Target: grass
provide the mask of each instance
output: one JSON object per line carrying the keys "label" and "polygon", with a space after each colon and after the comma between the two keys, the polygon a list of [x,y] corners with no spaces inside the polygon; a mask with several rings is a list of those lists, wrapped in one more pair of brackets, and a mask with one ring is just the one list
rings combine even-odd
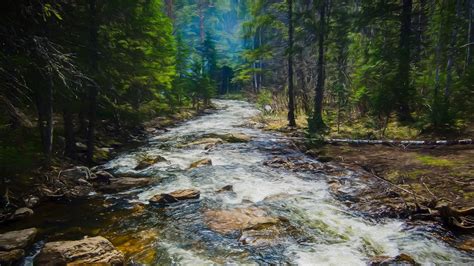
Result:
{"label": "grass", "polygon": [[432,156],[426,155],[420,155],[416,157],[421,163],[428,166],[443,167],[452,167],[456,165],[456,162],[446,159],[437,158]]}

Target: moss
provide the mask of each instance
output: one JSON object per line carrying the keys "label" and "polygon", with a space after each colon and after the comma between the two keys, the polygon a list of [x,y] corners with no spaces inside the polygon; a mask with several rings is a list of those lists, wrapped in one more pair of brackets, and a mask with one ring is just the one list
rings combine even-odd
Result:
{"label": "moss", "polygon": [[452,167],[456,165],[456,162],[447,159],[437,158],[432,156],[426,155],[419,155],[421,156],[417,156],[417,158],[422,164],[430,166],[441,167]]}

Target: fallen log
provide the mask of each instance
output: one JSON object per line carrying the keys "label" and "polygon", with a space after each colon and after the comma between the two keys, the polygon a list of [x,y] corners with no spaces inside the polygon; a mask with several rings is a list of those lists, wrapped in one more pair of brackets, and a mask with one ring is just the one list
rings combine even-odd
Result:
{"label": "fallen log", "polygon": [[474,144],[474,142],[472,139],[450,140],[375,140],[353,139],[325,139],[324,141],[329,144],[339,143],[356,144],[371,144],[394,145],[465,145]]}

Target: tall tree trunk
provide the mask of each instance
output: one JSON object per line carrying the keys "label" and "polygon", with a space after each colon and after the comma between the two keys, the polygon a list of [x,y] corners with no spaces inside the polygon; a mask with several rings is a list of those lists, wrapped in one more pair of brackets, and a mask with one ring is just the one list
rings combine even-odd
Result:
{"label": "tall tree trunk", "polygon": [[200,32],[200,39],[201,43],[204,43],[205,39],[205,29],[204,25],[205,17],[205,8],[207,3],[205,2],[208,0],[199,0],[198,5],[199,26]]}
{"label": "tall tree trunk", "polygon": [[40,113],[40,119],[39,123],[42,142],[44,156],[46,165],[50,165],[51,161],[52,153],[54,127],[53,124],[53,85],[52,76],[47,77],[48,81],[48,85],[47,85],[43,95],[39,97],[40,101],[38,110]]}
{"label": "tall tree trunk", "polygon": [[319,25],[320,25],[318,37],[318,47],[317,78],[317,82],[315,90],[316,94],[315,95],[314,107],[313,116],[310,123],[309,128],[311,133],[317,133],[323,130],[325,126],[322,115],[323,107],[324,90],[325,76],[325,72],[324,45],[326,26],[326,0],[322,0],[319,9]]}
{"label": "tall tree trunk", "polygon": [[397,97],[398,105],[397,113],[400,121],[413,121],[410,110],[409,106],[410,92],[410,50],[411,26],[412,0],[403,0],[402,5],[402,11],[400,17],[401,26],[400,33],[399,51],[400,57],[398,72],[398,77],[397,81],[400,86],[396,86],[397,91],[394,93]]}
{"label": "tall tree trunk", "polygon": [[[454,62],[454,56],[456,52],[457,29],[456,21],[454,21],[452,27],[451,31],[451,35],[450,46],[448,52],[448,58],[446,70],[446,81],[444,95],[445,109],[449,108],[449,99],[451,91],[452,75],[452,69]],[[456,4],[455,9],[456,14],[455,18],[459,18],[460,14],[460,0],[456,0]]]}
{"label": "tall tree trunk", "polygon": [[65,140],[65,155],[71,158],[75,158],[76,152],[76,144],[74,130],[73,115],[69,106],[64,106],[63,111],[64,136]]}
{"label": "tall tree trunk", "polygon": [[469,19],[468,38],[467,53],[466,57],[465,70],[466,71],[468,67],[472,64],[472,45],[474,45],[474,0],[468,0],[468,15]]}
{"label": "tall tree trunk", "polygon": [[169,18],[174,22],[174,5],[173,0],[165,0],[166,9],[166,13]]}
{"label": "tall tree trunk", "polygon": [[[89,163],[93,163],[93,159],[95,142],[96,116],[97,108],[97,104],[98,86],[95,82],[94,84],[90,84],[89,89],[88,97],[89,105],[89,122],[87,136],[87,160]],[[90,63],[91,73],[98,74],[98,23],[97,4],[96,0],[89,0],[90,24]]]}
{"label": "tall tree trunk", "polygon": [[294,90],[293,75],[293,17],[292,19],[293,13],[293,4],[292,0],[288,0],[288,17],[289,23],[288,32],[289,36],[288,51],[288,95],[289,99],[288,104],[288,122],[289,127],[296,127],[295,116],[295,102],[294,104],[295,98]]}

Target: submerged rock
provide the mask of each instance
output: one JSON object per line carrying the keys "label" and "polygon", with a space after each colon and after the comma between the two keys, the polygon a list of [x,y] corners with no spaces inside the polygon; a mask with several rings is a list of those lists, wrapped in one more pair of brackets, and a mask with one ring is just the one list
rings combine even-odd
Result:
{"label": "submerged rock", "polygon": [[370,263],[371,266],[394,265],[419,265],[413,258],[406,254],[403,253],[399,255],[394,257],[382,256],[373,257]]}
{"label": "submerged rock", "polygon": [[114,247],[110,241],[103,237],[98,236],[75,241],[62,241],[46,243],[45,245],[39,254],[35,259],[35,265],[48,265],[93,264],[124,265],[124,255]]}
{"label": "submerged rock", "polygon": [[11,231],[0,235],[0,250],[4,251],[8,251],[18,249],[24,249],[33,242],[35,237],[37,233],[37,229],[35,228],[26,229],[17,231]]}
{"label": "submerged rock", "polygon": [[159,254],[157,250],[155,245],[158,240],[159,235],[157,229],[150,229],[138,232],[134,231],[130,234],[121,235],[116,237],[112,240],[118,250],[122,252],[125,256],[129,258],[133,261],[135,265],[152,265],[156,264],[156,259]]}
{"label": "submerged rock", "polygon": [[200,198],[200,191],[199,191],[195,189],[182,189],[184,190],[179,190],[169,193],[164,193],[153,197],[148,201],[151,203],[164,204],[168,203],[172,203],[180,201],[192,199],[196,199]]}
{"label": "submerged rock", "polygon": [[110,193],[118,192],[130,189],[143,187],[149,185],[153,183],[153,180],[149,178],[139,178],[125,177],[121,177],[119,178],[114,178],[109,180],[109,182],[105,183],[100,183],[96,184],[96,189],[103,192]]}
{"label": "submerged rock", "polygon": [[206,159],[202,159],[192,163],[189,168],[190,169],[192,169],[204,166],[208,166],[212,165],[212,160],[208,158],[204,158]]}

